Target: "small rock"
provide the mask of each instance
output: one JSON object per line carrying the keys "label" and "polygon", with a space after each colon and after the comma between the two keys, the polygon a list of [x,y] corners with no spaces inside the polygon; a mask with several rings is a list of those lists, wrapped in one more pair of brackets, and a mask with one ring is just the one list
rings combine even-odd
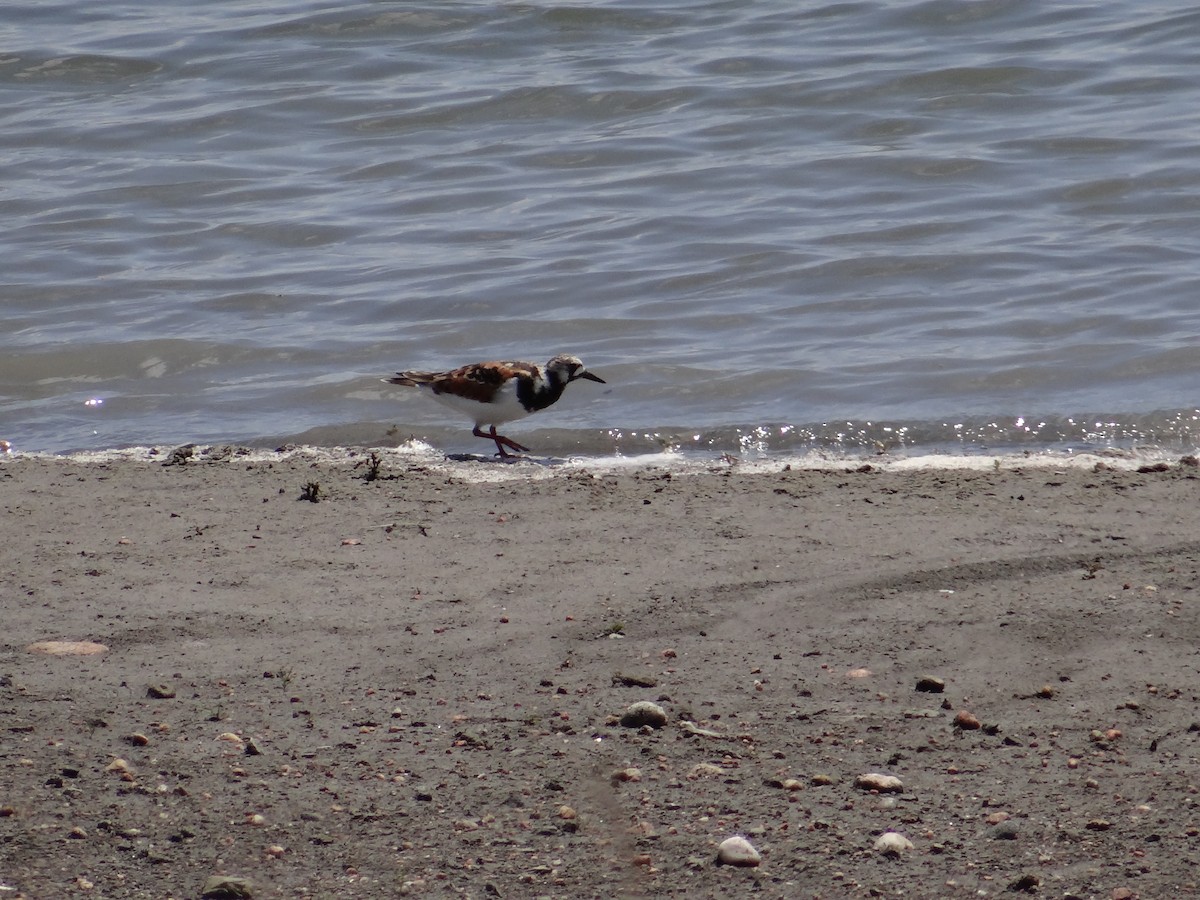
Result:
{"label": "small rock", "polygon": [[933,693],[942,694],[945,689],[945,681],[940,678],[932,676],[923,676],[918,679],[915,686],[916,692]]}
{"label": "small rock", "polygon": [[168,459],[161,463],[162,466],[166,466],[185,465],[195,454],[196,444],[187,444],[176,448],[172,451]]}
{"label": "small rock", "polygon": [[44,641],[31,644],[26,647],[27,652],[56,656],[87,655],[95,655],[107,651],[109,647],[100,643],[89,641]]}
{"label": "small rock", "polygon": [[147,696],[153,699],[171,699],[176,697],[176,692],[174,688],[167,684],[151,684],[147,686]]}
{"label": "small rock", "polygon": [[147,736],[141,733],[136,732],[125,736],[125,741],[134,746],[143,747],[149,745],[149,740]]}
{"label": "small rock", "polygon": [[613,783],[628,782],[636,782],[641,781],[642,775],[640,769],[633,767],[629,767],[614,772],[611,778]]}
{"label": "small rock", "polygon": [[914,846],[911,841],[901,834],[891,831],[886,831],[874,842],[874,850],[884,855],[898,857],[905,851],[912,850]]}
{"label": "small rock", "polygon": [[1109,821],[1102,819],[1093,819],[1088,822],[1085,827],[1089,830],[1098,831],[1106,831],[1113,827]]}
{"label": "small rock", "polygon": [[980,721],[976,716],[965,710],[960,710],[955,716],[953,722],[953,726],[962,730],[979,730],[982,726]]}
{"label": "small rock", "polygon": [[252,897],[252,886],[250,880],[242,877],[217,875],[209,877],[204,884],[201,896],[205,900],[245,900]]}
{"label": "small rock", "polygon": [[739,836],[733,836],[722,841],[718,848],[716,864],[743,867],[757,867],[761,862],[761,855],[746,838]]}
{"label": "small rock", "polygon": [[1037,875],[1030,873],[1025,873],[1009,885],[1008,890],[1014,892],[1036,893],[1041,883],[1040,879]]}
{"label": "small rock", "polygon": [[568,805],[561,805],[558,811],[559,818],[565,820],[573,820],[577,818],[577,811],[572,807]]}
{"label": "small rock", "polygon": [[657,686],[657,681],[654,677],[632,673],[615,672],[612,677],[612,684],[616,686],[631,687],[653,688]]}
{"label": "small rock", "polygon": [[666,713],[661,706],[650,701],[638,701],[628,707],[620,719],[620,725],[625,727],[636,728],[648,725],[653,728],[661,728],[669,721]]}
{"label": "small rock", "polygon": [[1016,840],[1019,835],[1019,830],[1016,824],[1011,821],[1004,821],[989,829],[987,833],[990,838],[994,840]]}
{"label": "small rock", "polygon": [[930,719],[939,718],[942,714],[935,709],[919,709],[911,708],[903,711],[903,717],[910,719]]}
{"label": "small rock", "polygon": [[855,780],[855,786],[863,790],[872,791],[877,791],[881,793],[898,793],[903,791],[903,783],[898,777],[879,773],[867,773],[858,776]]}

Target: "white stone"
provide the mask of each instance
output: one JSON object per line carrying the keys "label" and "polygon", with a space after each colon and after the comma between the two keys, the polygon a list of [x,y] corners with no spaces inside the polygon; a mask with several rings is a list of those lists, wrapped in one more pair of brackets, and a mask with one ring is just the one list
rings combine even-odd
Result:
{"label": "white stone", "polygon": [[879,773],[867,773],[858,776],[855,782],[856,786],[862,790],[875,791],[882,793],[895,793],[903,791],[903,783],[898,777]]}
{"label": "white stone", "polygon": [[621,726],[637,728],[648,725],[653,728],[660,728],[667,724],[668,718],[667,714],[663,708],[657,704],[649,701],[639,701],[628,706],[620,720]]}
{"label": "white stone", "polygon": [[874,850],[887,856],[898,856],[907,851],[912,850],[914,846],[911,841],[899,833],[888,831],[881,835],[874,844]]}
{"label": "white stone", "polygon": [[718,864],[745,867],[754,867],[759,865],[761,861],[761,855],[746,838],[739,836],[734,836],[723,840],[719,846],[717,860]]}

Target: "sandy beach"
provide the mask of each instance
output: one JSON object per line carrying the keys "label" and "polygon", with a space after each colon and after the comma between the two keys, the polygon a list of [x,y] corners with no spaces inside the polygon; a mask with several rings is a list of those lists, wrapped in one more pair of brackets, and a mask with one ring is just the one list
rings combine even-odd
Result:
{"label": "sandy beach", "polygon": [[[950,897],[1157,898],[1195,895],[1200,844],[1200,614],[1200,467],[1176,460],[1144,472],[1126,461],[1012,462],[959,469],[874,463],[750,470],[725,460],[679,472],[668,465],[610,471],[485,462],[438,466],[371,452],[251,454],[228,448],[171,455],[102,459],[11,457],[0,462],[2,639],[0,646],[0,898],[373,897]],[[715,865],[719,843],[740,834],[762,855],[758,866]],[[628,707],[651,701],[666,720],[622,725]]]}

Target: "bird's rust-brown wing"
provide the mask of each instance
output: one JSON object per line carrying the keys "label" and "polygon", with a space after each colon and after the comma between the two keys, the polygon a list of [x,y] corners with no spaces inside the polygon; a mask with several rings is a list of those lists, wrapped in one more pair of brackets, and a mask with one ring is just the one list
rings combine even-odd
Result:
{"label": "bird's rust-brown wing", "polygon": [[451,394],[485,403],[491,401],[500,385],[517,375],[537,375],[536,364],[518,361],[491,361],[471,364],[446,372],[403,371],[386,380],[390,383],[409,386],[429,386],[435,394]]}

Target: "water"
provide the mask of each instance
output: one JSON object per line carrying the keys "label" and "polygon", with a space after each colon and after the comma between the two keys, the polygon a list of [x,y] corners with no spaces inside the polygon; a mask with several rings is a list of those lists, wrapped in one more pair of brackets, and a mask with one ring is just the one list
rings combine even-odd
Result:
{"label": "water", "polygon": [[399,368],[444,368],[475,360],[578,354],[610,384],[576,384],[553,410],[510,429],[516,438],[548,452],[780,452],[813,447],[993,450],[1151,445],[1172,452],[1200,444],[1200,302],[1199,10],[1144,0],[1091,4],[997,0],[802,4],[725,2],[633,3],[73,3],[0,6],[0,216],[0,436],[19,450],[56,452],[161,443],[396,443],[413,434],[450,451],[487,450],[449,411],[378,380]]}

